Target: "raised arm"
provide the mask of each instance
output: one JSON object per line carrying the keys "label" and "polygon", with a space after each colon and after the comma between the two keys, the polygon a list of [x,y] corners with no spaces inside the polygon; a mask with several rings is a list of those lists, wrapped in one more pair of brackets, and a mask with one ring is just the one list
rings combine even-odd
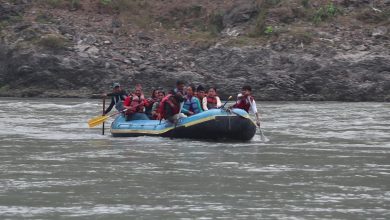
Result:
{"label": "raised arm", "polygon": [[220,100],[219,96],[216,96],[217,104],[216,108],[217,107],[218,108],[222,106],[221,100]]}
{"label": "raised arm", "polygon": [[115,104],[114,98],[116,97],[111,97],[111,102],[107,109],[104,111],[104,115],[105,115],[111,111]]}
{"label": "raised arm", "polygon": [[205,112],[206,111],[208,110],[207,105],[207,97],[204,97],[202,101],[202,105]]}

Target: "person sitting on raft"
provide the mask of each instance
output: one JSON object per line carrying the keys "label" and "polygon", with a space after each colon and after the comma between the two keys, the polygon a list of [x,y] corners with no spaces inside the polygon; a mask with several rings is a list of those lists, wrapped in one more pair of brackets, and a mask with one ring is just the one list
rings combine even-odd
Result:
{"label": "person sitting on raft", "polygon": [[152,92],[152,93],[151,97],[146,100],[145,107],[145,114],[150,118],[148,119],[153,119],[152,113],[152,109],[155,102],[156,103],[158,100],[158,96],[157,98],[159,91],[160,90],[155,89]]}
{"label": "person sitting on raft", "polygon": [[134,93],[129,95],[125,100],[124,103],[124,108],[126,108],[127,109],[125,115],[126,115],[126,119],[127,121],[132,120],[150,120],[144,112],[144,108],[145,104],[146,101],[142,92],[142,86],[138,84],[135,89]]}
{"label": "person sitting on raft", "polygon": [[[199,102],[203,102],[202,101],[205,96],[205,90],[203,86],[201,85],[199,85],[196,90],[197,92],[196,97],[198,98]],[[201,107],[202,111],[204,110],[202,104]]]}
{"label": "person sitting on raft", "polygon": [[158,110],[158,114],[157,119],[160,120],[165,119],[172,123],[176,123],[178,119],[182,118],[183,117],[188,117],[181,113],[180,112],[180,108],[181,104],[180,103],[184,101],[184,99],[179,93],[175,93],[174,91],[170,92],[166,97],[164,97],[160,103]]}
{"label": "person sitting on raft", "polygon": [[151,114],[152,114],[152,119],[157,119],[158,115],[158,108],[161,101],[165,96],[165,95],[164,91],[158,91],[157,98],[156,102],[153,103]]}
{"label": "person sitting on raft", "polygon": [[187,115],[188,116],[192,115],[197,114],[203,111],[202,109],[198,98],[194,96],[195,86],[191,85],[186,89],[186,94],[184,104],[181,112]]}
{"label": "person sitting on raft", "polygon": [[250,86],[248,85],[246,85],[242,87],[242,90],[240,94],[238,94],[236,104],[235,104],[231,107],[242,109],[249,113],[250,111],[256,115],[256,122],[257,126],[260,126],[260,120],[256,105],[256,103],[253,96],[251,94],[252,90]]}
{"label": "person sitting on raft", "polygon": [[114,83],[112,87],[113,88],[112,93],[107,94],[103,94],[103,97],[111,96],[111,102],[107,109],[104,111],[103,115],[105,115],[109,113],[112,109],[115,105],[115,107],[119,112],[123,110],[124,110],[123,103],[127,96],[125,91],[122,89],[120,84],[118,83]]}
{"label": "person sitting on raft", "polygon": [[218,108],[222,106],[222,104],[219,97],[217,96],[216,92],[216,88],[212,87],[208,90],[207,96],[203,98],[202,102],[203,110],[206,111],[210,109],[213,109]]}

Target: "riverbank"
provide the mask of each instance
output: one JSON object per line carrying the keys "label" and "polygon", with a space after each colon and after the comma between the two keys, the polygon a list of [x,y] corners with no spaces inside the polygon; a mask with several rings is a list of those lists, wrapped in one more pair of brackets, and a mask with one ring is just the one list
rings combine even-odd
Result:
{"label": "riverbank", "polygon": [[[191,83],[217,87],[222,98],[237,93],[243,84],[252,85],[257,100],[290,101],[390,101],[390,40],[388,26],[390,20],[389,5],[387,1],[376,1],[380,11],[376,5],[361,3],[338,3],[322,5],[315,1],[307,6],[296,3],[286,6],[283,0],[274,5],[231,1],[227,6],[211,5],[208,9],[202,0],[196,4],[191,1],[173,8],[164,5],[157,15],[156,6],[136,6],[151,19],[136,20],[120,11],[88,1],[77,6],[40,4],[29,1],[1,1],[0,8],[1,15],[0,68],[0,96],[31,97],[92,97],[110,89],[111,82],[119,82],[129,89],[136,83],[142,83],[146,92],[158,87],[172,88],[176,80],[181,79]],[[336,10],[334,14],[318,15],[322,9],[330,13],[331,5]],[[201,29],[195,25],[202,21],[209,25]],[[222,14],[215,14],[219,9]]]}

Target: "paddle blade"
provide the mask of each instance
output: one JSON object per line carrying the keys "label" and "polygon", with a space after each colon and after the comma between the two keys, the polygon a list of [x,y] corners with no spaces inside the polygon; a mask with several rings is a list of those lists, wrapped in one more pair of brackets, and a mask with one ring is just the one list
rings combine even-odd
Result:
{"label": "paddle blade", "polygon": [[96,126],[101,124],[111,116],[107,115],[105,116],[100,116],[93,118],[88,121],[89,128],[91,128],[96,127]]}
{"label": "paddle blade", "polygon": [[264,142],[268,142],[269,140],[263,133],[260,127],[258,127],[258,130],[260,134],[261,141]]}

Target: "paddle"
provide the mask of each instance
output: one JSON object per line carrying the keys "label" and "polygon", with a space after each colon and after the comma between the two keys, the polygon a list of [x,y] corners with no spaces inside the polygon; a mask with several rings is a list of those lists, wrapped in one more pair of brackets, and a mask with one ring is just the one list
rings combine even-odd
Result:
{"label": "paddle", "polygon": [[[105,97],[103,97],[103,109],[102,114],[106,113],[105,112]],[[102,135],[104,135],[105,129],[105,125],[103,121],[102,130]]]}
{"label": "paddle", "polygon": [[[263,142],[267,140],[265,136],[262,131],[260,124],[259,123],[258,127],[260,134],[261,138],[261,142],[262,140]],[[250,104],[252,111],[254,109],[252,105],[252,104],[251,100],[248,100]],[[258,115],[255,116],[258,117]],[[258,118],[257,119],[258,121]]]}
{"label": "paddle", "polygon": [[219,109],[223,109],[224,107],[231,98],[234,98],[231,96],[229,96],[225,103],[220,107],[219,108]]}
{"label": "paddle", "polygon": [[263,141],[264,143],[267,139],[263,133],[261,128],[259,125],[258,127],[260,134],[262,143]]}
{"label": "paddle", "polygon": [[[116,115],[124,112],[128,110],[126,109],[122,110],[121,112],[117,112],[110,115],[104,115],[93,118],[88,121],[89,128],[92,128],[103,123],[109,118]],[[137,108],[139,106],[143,104],[144,103],[141,103],[137,105],[132,108]]]}
{"label": "paddle", "polygon": [[121,113],[122,112],[118,112],[114,113],[110,115],[104,115],[93,118],[88,121],[89,128],[92,128],[97,126],[103,123],[109,118],[116,115]]}

